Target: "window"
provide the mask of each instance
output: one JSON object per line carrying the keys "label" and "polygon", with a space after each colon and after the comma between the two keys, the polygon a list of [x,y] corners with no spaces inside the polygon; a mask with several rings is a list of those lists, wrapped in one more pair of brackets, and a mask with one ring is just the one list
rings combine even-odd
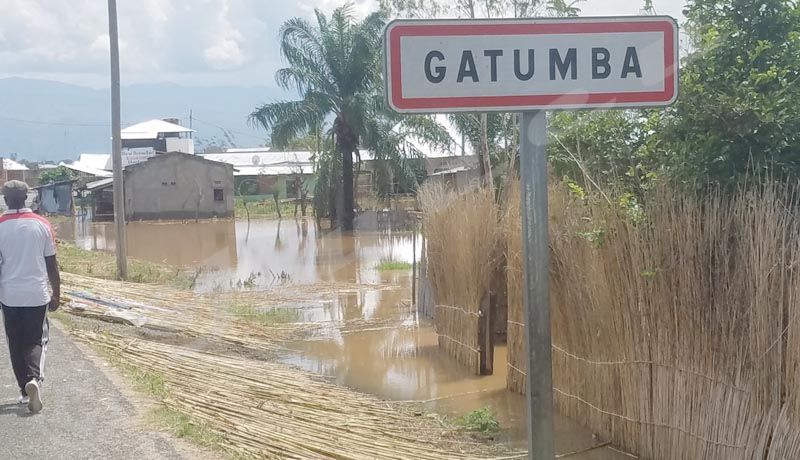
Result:
{"label": "window", "polygon": [[216,202],[220,202],[224,201],[224,193],[223,189],[214,189],[214,201]]}

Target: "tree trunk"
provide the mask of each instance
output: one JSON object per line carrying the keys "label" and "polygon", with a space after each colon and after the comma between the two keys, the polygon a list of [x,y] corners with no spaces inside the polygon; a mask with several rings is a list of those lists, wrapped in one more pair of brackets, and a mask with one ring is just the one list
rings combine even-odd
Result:
{"label": "tree trunk", "polygon": [[340,114],[334,122],[334,130],[336,134],[336,147],[342,159],[341,183],[342,197],[342,208],[339,216],[340,228],[345,231],[352,231],[354,228],[354,222],[355,218],[354,213],[355,202],[354,195],[353,154],[356,148],[357,141],[356,137]]}
{"label": "tree trunk", "polygon": [[353,158],[352,149],[345,146],[341,149],[342,156],[342,178],[343,206],[341,218],[341,228],[346,231],[350,231],[354,229],[354,189]]}

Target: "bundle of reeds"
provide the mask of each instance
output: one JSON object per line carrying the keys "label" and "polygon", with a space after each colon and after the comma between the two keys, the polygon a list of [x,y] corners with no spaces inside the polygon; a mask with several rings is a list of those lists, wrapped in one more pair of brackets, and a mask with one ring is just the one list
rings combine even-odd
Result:
{"label": "bundle of reeds", "polygon": [[[798,416],[798,340],[797,321],[800,274],[797,269],[800,235],[793,191],[768,185],[740,191],[732,196],[678,194],[659,189],[645,206],[620,205],[573,195],[564,186],[551,188],[551,289],[554,389],[557,408],[626,450],[649,459],[800,459],[800,420]],[[520,277],[519,246],[519,227],[509,219],[509,286],[511,309],[509,324],[509,387],[517,391],[524,389],[525,361]]]}
{"label": "bundle of reeds", "polygon": [[435,321],[441,347],[458,361],[476,374],[480,373],[480,352],[479,331],[480,307],[489,295],[492,274],[498,260],[498,215],[491,190],[479,189],[463,193],[452,192],[440,186],[427,186],[420,191],[419,198],[424,220],[423,230],[427,251],[427,275],[435,296]]}
{"label": "bundle of reeds", "polygon": [[[436,418],[420,416],[399,406],[328,383],[306,372],[280,364],[202,352],[155,342],[131,339],[125,336],[79,331],[72,331],[79,339],[104,350],[129,367],[163,378],[166,396],[164,402],[169,408],[185,414],[195,421],[204,423],[220,434],[221,447],[243,458],[355,460],[380,459],[412,459],[427,460],[490,459],[495,457],[486,445],[472,441],[469,437]],[[518,455],[509,455],[505,459],[525,457]]]}

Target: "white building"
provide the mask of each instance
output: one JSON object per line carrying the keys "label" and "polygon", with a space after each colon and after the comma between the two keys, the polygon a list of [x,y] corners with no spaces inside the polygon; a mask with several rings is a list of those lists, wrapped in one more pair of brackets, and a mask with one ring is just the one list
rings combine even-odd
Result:
{"label": "white building", "polygon": [[[122,166],[125,167],[139,163],[159,154],[175,152],[194,154],[194,142],[192,136],[193,130],[181,126],[176,119],[161,120],[156,119],[136,124],[121,130],[122,150]],[[62,164],[65,166],[81,174],[99,177],[111,177],[113,166],[111,154],[99,154],[85,153],[80,155],[79,159],[71,164]]]}

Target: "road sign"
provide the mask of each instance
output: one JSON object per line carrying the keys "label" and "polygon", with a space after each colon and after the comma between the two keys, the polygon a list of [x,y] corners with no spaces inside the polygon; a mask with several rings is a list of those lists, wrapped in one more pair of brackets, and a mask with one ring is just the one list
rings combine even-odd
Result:
{"label": "road sign", "polygon": [[673,18],[658,16],[634,17],[489,20],[403,20],[392,22],[385,30],[385,75],[388,104],[400,113],[425,113],[471,111],[518,111],[601,108],[663,107],[671,104],[677,97],[678,75],[678,40],[677,23]]}
{"label": "road sign", "polygon": [[641,17],[489,20],[395,21],[385,31],[385,82],[389,106],[400,113],[521,111],[520,130],[524,290],[526,346],[529,460],[554,460],[552,363],[549,296],[549,253],[546,143],[547,139],[547,110],[568,110],[594,108],[664,107],[674,102],[678,93],[678,34],[676,21],[668,17],[647,16]]}

